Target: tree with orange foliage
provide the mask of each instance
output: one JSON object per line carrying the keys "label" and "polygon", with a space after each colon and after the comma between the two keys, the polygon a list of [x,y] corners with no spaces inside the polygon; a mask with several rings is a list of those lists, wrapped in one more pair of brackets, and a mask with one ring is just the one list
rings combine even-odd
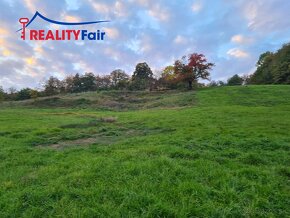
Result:
{"label": "tree with orange foliage", "polygon": [[161,77],[160,77],[159,81],[161,84],[163,86],[167,88],[176,88],[176,83],[177,81],[176,76],[174,72],[174,66],[170,66],[172,65],[165,67],[162,71]]}
{"label": "tree with orange foliage", "polygon": [[207,60],[203,54],[194,53],[187,56],[183,56],[181,60],[179,60],[175,61],[174,68],[174,72],[176,75],[177,80],[185,82],[189,83],[188,84],[188,89],[192,90],[192,84],[197,82],[199,78],[209,80],[210,73],[209,72],[212,68],[215,65],[212,63],[208,63]]}

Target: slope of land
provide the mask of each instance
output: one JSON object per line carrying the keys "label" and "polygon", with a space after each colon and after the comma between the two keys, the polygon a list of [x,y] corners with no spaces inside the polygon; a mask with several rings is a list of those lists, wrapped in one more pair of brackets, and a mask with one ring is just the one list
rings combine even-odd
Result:
{"label": "slope of land", "polygon": [[101,91],[97,92],[90,92],[60,95],[29,100],[24,101],[20,101],[4,102],[0,107],[5,108],[19,107],[30,108],[60,108],[81,109],[88,108],[98,110],[122,111],[135,110],[154,108],[172,108],[177,107],[192,106],[194,103],[194,98],[195,96],[193,92],[164,91],[145,92],[138,91]]}
{"label": "slope of land", "polygon": [[108,92],[73,94],[20,102],[3,103],[0,108],[0,217],[45,217],[49,216],[76,217],[201,217],[289,217],[290,141],[290,86],[245,86],[241,87],[224,87],[204,89],[194,92],[164,92],[160,93],[136,92]]}

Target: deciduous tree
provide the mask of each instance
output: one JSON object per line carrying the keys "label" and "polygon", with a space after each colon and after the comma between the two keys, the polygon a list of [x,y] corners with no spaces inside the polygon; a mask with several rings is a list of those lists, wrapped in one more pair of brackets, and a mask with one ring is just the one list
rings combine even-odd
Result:
{"label": "deciduous tree", "polygon": [[121,88],[125,88],[127,83],[128,83],[130,76],[125,73],[126,72],[120,69],[118,69],[113,71],[112,71],[110,75],[110,76],[112,83],[113,87],[118,89]]}
{"label": "deciduous tree", "polygon": [[178,81],[176,77],[177,76],[174,71],[174,66],[170,66],[172,65],[165,67],[163,71],[159,80],[159,83],[163,86],[167,88],[176,88],[177,86]]}
{"label": "deciduous tree", "polygon": [[96,82],[96,78],[94,74],[90,72],[91,73],[85,73],[85,75],[80,78],[81,82],[81,91],[95,91],[97,88]]}
{"label": "deciduous tree", "polygon": [[270,52],[266,52],[260,55],[260,57],[257,63],[257,69],[254,74],[250,76],[249,83],[252,84],[290,84],[290,43],[283,45],[283,47],[276,52],[274,53]]}
{"label": "deciduous tree", "polygon": [[134,89],[142,90],[145,89],[150,88],[151,85],[153,80],[153,75],[152,71],[146,62],[142,63],[137,64],[134,72],[132,78],[132,84]]}
{"label": "deciduous tree", "polygon": [[55,95],[60,93],[61,88],[62,84],[60,80],[58,78],[51,76],[46,82],[44,86],[44,91],[47,96]]}
{"label": "deciduous tree", "polygon": [[0,102],[4,101],[5,92],[4,91],[1,85],[0,88]]}
{"label": "deciduous tree", "polygon": [[242,85],[244,80],[243,79],[243,78],[236,74],[235,75],[228,79],[227,84],[227,85],[231,86]]}
{"label": "deciduous tree", "polygon": [[174,71],[177,76],[177,79],[188,83],[188,89],[192,90],[192,87],[193,83],[197,83],[198,79],[206,79],[208,80],[210,75],[209,71],[211,70],[214,65],[213,63],[209,63],[203,54],[194,53],[187,56],[183,56],[181,60],[179,60],[175,61],[174,67]]}
{"label": "deciduous tree", "polygon": [[31,97],[31,93],[32,89],[28,88],[23,88],[25,89],[21,89],[17,94],[16,100],[23,100],[30,99]]}

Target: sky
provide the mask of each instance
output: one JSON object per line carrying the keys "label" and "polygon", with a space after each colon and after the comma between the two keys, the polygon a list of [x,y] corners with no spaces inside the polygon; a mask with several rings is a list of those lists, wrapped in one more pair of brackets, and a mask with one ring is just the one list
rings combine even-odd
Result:
{"label": "sky", "polygon": [[[216,64],[210,75],[212,80],[224,80],[235,74],[252,74],[255,70],[255,65],[261,53],[268,51],[276,51],[284,44],[290,42],[290,1],[285,0],[147,0],[53,0],[0,0],[0,85],[6,89],[12,87],[19,89],[26,87],[40,88],[45,80],[51,76],[55,76],[61,79],[68,75],[79,73],[92,72],[97,75],[108,74],[116,69],[122,69],[131,75],[137,63],[146,61],[156,74],[165,67],[173,64],[175,60],[191,53],[203,53],[209,61]],[[24,17],[31,19],[37,10],[47,18],[60,21],[75,22],[102,20],[109,20],[111,22],[79,27],[77,28],[93,31],[99,29],[107,33],[104,41],[25,41],[20,38],[20,32],[16,32],[20,27],[19,18]],[[61,29],[64,27],[46,22],[38,18],[28,27],[32,29]]]}

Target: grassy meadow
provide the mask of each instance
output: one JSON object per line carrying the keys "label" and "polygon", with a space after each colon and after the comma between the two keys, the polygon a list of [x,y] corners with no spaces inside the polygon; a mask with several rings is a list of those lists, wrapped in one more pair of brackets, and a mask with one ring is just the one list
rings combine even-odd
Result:
{"label": "grassy meadow", "polygon": [[207,88],[196,91],[179,92],[175,91],[161,92],[94,92],[42,98],[20,102],[7,102],[0,104],[0,217],[280,217],[290,217],[290,86],[242,86],[238,87],[227,87]]}

